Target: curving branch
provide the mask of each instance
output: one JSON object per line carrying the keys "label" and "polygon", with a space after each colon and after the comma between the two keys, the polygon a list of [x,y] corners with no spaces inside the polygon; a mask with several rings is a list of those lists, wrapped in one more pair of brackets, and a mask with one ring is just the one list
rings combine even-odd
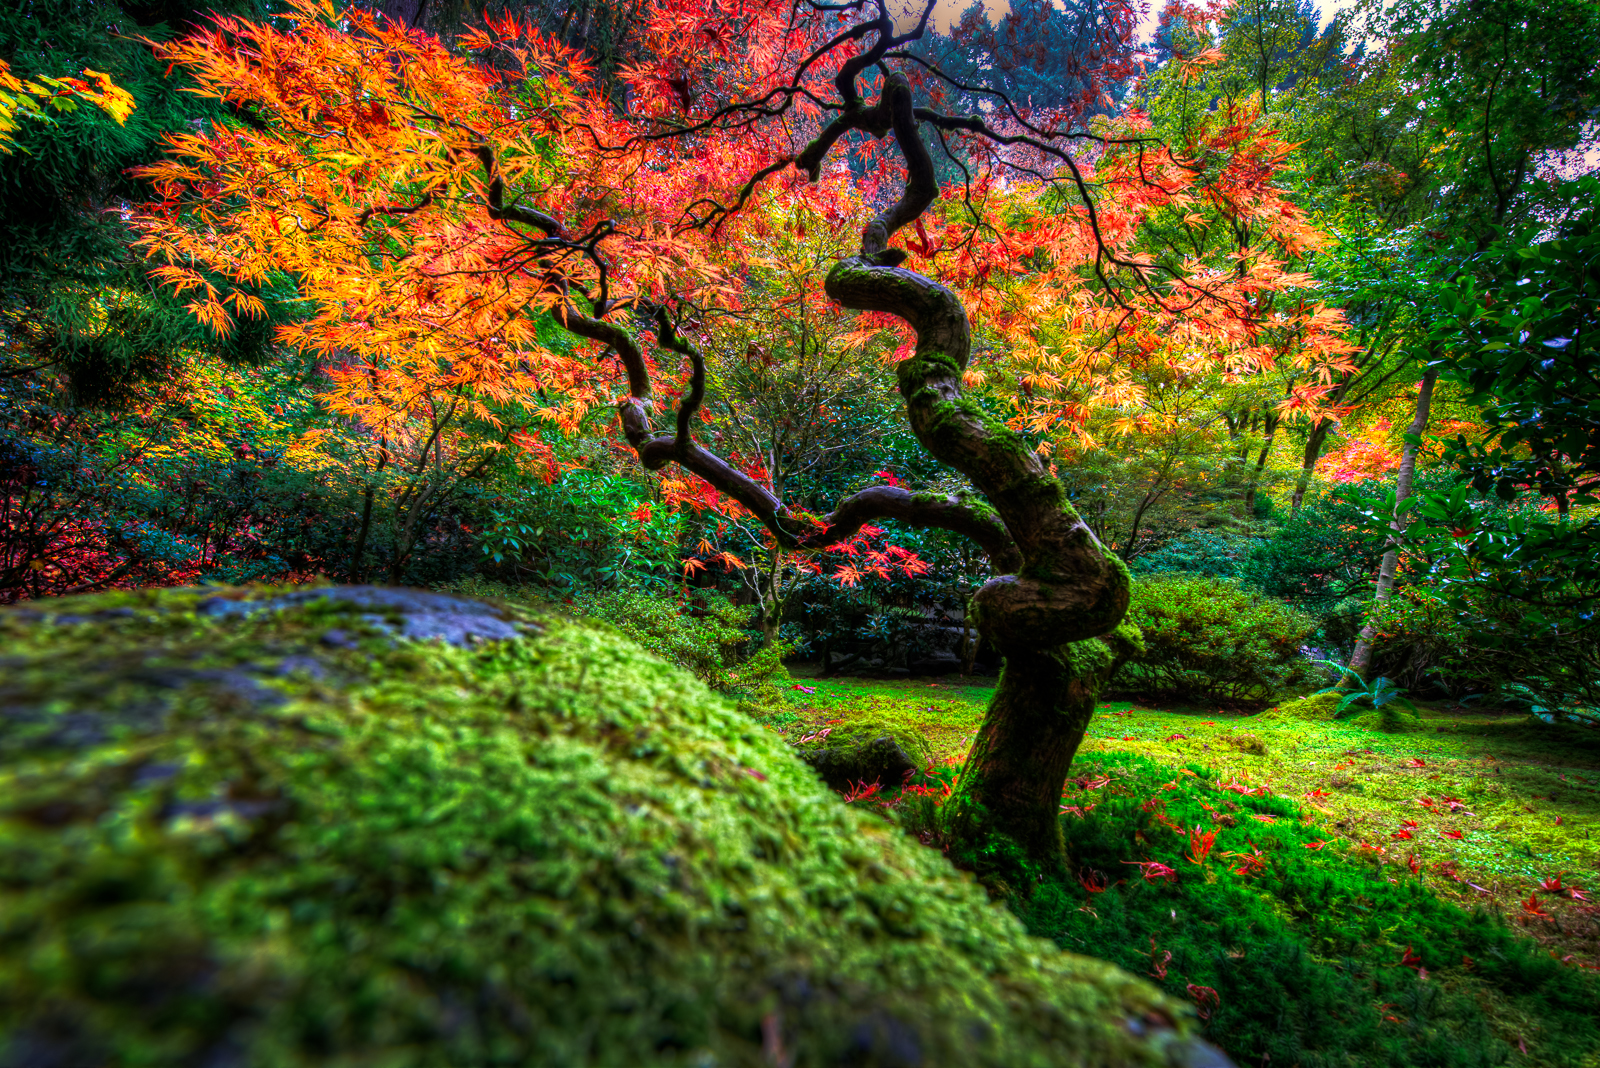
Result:
{"label": "curving branch", "polygon": [[1010,532],[995,512],[962,496],[915,494],[901,487],[873,486],[858,492],[843,500],[825,520],[821,528],[800,538],[795,548],[817,549],[846,540],[868,523],[880,519],[893,519],[916,527],[945,529],[967,537],[982,548],[996,573],[1008,573],[1020,568],[1022,560]]}
{"label": "curving branch", "polygon": [[675,325],[664,307],[657,309],[658,338],[664,346],[689,358],[692,369],[690,391],[679,408],[677,415],[677,431],[675,441],[675,456],[681,459],[692,444],[690,429],[691,420],[703,403],[705,391],[705,367],[703,357],[699,349],[676,331]]}
{"label": "curving branch", "polygon": [[[985,551],[997,573],[1017,570],[1024,558],[1001,515],[979,503],[955,496],[913,493],[898,487],[872,486],[847,498],[827,517],[796,514],[759,482],[694,441],[690,427],[705,395],[705,363],[699,348],[681,334],[665,306],[653,309],[657,338],[661,346],[690,359],[691,388],[678,409],[673,434],[654,430],[652,385],[644,349],[634,332],[607,317],[616,310],[602,294],[586,299],[592,311],[580,310],[573,298],[574,287],[554,270],[548,256],[536,260],[561,298],[551,313],[558,323],[573,334],[598,343],[618,355],[628,379],[628,395],[617,404],[623,433],[648,471],[677,463],[750,511],[786,550],[820,551],[849,538],[874,519],[892,519],[918,527],[946,529],[972,539]],[[493,149],[481,144],[476,152],[488,175],[485,191],[487,213],[494,221],[533,228],[543,237],[523,239],[540,255],[556,249],[581,253],[605,276],[606,263],[599,245],[615,229],[604,222],[578,238],[568,238],[558,218],[533,208],[504,202],[504,183]],[[885,247],[895,229],[911,222],[932,203],[938,191],[925,147],[912,177],[898,202],[877,220],[875,259],[897,262],[905,253]],[[878,129],[916,140],[908,86],[900,76],[893,76],[880,103],[856,109],[852,128]],[[963,333],[959,340],[963,353],[969,342],[964,314],[956,302]]]}
{"label": "curving branch", "polygon": [[896,141],[908,169],[902,197],[865,226],[859,255],[836,264],[824,284],[828,295],[849,309],[889,312],[909,322],[918,337],[914,353],[896,369],[913,432],[929,453],[967,475],[990,502],[1017,545],[1022,567],[988,582],[976,596],[982,632],[1002,648],[1050,648],[1107,633],[1120,622],[1128,602],[1128,578],[1068,503],[1064,489],[1020,435],[962,395],[961,378],[970,354],[971,332],[965,309],[955,293],[925,277],[899,267],[886,245],[895,230],[913,221],[932,202],[933,164],[920,132],[906,77],[895,73],[885,80],[881,106],[889,110]]}

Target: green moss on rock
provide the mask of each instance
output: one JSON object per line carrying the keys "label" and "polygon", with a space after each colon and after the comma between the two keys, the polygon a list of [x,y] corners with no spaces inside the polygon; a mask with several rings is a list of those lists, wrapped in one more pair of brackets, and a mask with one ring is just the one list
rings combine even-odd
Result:
{"label": "green moss on rock", "polygon": [[1257,718],[1264,721],[1317,721],[1322,722],[1333,721],[1342,696],[1337,693],[1322,693],[1286,701],[1274,708],[1269,709]]}
{"label": "green moss on rock", "polygon": [[888,708],[869,708],[866,712],[845,722],[821,727],[803,734],[795,745],[795,752],[833,789],[843,789],[852,784],[877,782],[889,789],[899,787],[905,772],[924,766],[934,754],[926,736]]}
{"label": "green moss on rock", "polygon": [[1387,733],[1415,733],[1424,731],[1428,728],[1419,715],[1390,704],[1377,710],[1364,713],[1353,718],[1353,724],[1362,729]]}
{"label": "green moss on rock", "polygon": [[760,1065],[1157,1065],[1215,1063],[1190,1042],[1180,1008],[1128,973],[1038,942],[939,855],[841,804],[782,743],[697,682],[610,632],[576,621],[438,595],[280,595],[259,591],[133,591],[0,610],[0,1065]]}

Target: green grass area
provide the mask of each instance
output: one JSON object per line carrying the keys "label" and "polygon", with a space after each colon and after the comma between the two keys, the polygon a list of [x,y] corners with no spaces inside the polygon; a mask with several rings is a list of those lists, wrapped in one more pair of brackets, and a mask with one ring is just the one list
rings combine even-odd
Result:
{"label": "green grass area", "polygon": [[[1600,1065],[1600,924],[1587,892],[1600,889],[1600,732],[1531,723],[1526,716],[1428,707],[1406,733],[1386,733],[1295,705],[1252,717],[1205,709],[1155,709],[1124,700],[1107,700],[1092,723],[1062,803],[1072,878],[1039,887],[1013,905],[1032,930],[1068,948],[1105,957],[1203,1005],[1211,1036],[1245,1065]],[[936,778],[952,776],[979,725],[990,690],[983,685],[923,680],[802,679],[787,722],[770,724],[794,739],[867,714],[924,734],[935,754]],[[1216,835],[1197,865],[1190,831]]]}

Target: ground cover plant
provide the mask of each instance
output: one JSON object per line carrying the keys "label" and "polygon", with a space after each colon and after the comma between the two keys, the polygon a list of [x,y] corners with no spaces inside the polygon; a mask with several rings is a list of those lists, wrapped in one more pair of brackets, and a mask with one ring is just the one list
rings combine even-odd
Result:
{"label": "ground cover plant", "polygon": [[[1519,710],[1424,706],[1417,730],[1386,733],[1377,714],[1336,719],[1338,696],[1285,702],[1255,716],[1208,706],[1153,707],[1127,700],[1101,702],[1061,804],[1068,870],[1001,891],[1034,932],[1105,955],[1190,1000],[1206,1015],[1206,1033],[1242,1064],[1357,1065],[1593,1064],[1599,1055],[1600,923],[1589,893],[1600,872],[1600,740],[1578,726],[1553,730]],[[927,739],[933,758],[903,786],[862,784],[842,792],[856,806],[880,809],[937,848],[937,798],[947,790],[982,714],[983,681],[799,679],[789,722],[771,724],[796,743],[859,718]]]}

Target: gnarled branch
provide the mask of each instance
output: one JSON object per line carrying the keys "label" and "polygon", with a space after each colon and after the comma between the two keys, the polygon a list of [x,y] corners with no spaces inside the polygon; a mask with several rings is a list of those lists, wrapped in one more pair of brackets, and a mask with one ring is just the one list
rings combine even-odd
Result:
{"label": "gnarled branch", "polygon": [[896,368],[913,433],[931,454],[966,474],[991,503],[1016,544],[1023,566],[986,584],[976,598],[982,632],[1002,648],[1052,647],[1107,633],[1120,621],[1129,600],[1127,571],[1106,552],[1066,499],[1065,490],[1018,433],[962,395],[961,378],[970,353],[970,326],[963,304],[952,291],[922,276],[900,268],[885,253],[888,238],[932,203],[933,162],[921,138],[906,79],[897,73],[886,79],[881,105],[890,111],[897,144],[908,168],[907,183],[900,199],[864,227],[860,255],[837,263],[825,282],[827,294],[848,308],[889,312],[906,320],[918,336],[914,353]]}

